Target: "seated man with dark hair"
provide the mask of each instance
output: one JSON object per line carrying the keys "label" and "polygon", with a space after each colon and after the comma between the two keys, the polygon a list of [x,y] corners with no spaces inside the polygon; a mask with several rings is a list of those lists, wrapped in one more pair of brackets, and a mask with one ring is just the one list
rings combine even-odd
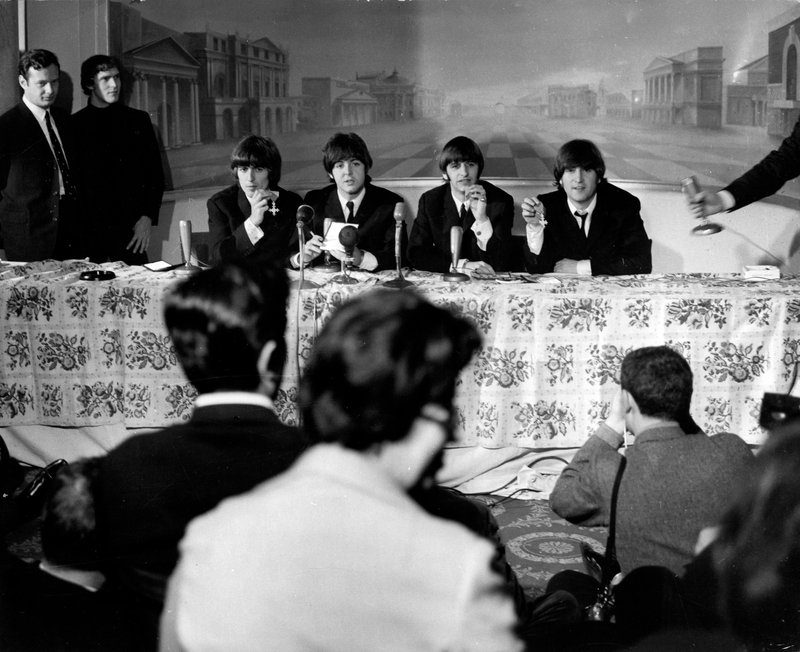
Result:
{"label": "seated man with dark hair", "polygon": [[457,377],[479,346],[480,337],[472,325],[410,292],[370,292],[341,307],[328,321],[317,340],[300,387],[300,403],[305,426],[319,443],[301,457],[289,471],[192,522],[181,545],[181,561],[171,581],[162,626],[162,650],[349,650],[518,650],[514,609],[500,576],[489,570],[495,547],[460,525],[428,515],[406,492],[425,479],[452,434],[452,410]]}
{"label": "seated man with dark hair", "polygon": [[620,387],[612,402],[608,418],[579,450],[560,476],[550,497],[550,507],[560,516],[580,525],[608,525],[612,490],[622,459],[619,452],[626,427],[633,435],[636,443],[626,450],[627,463],[622,473],[617,505],[617,556],[624,573],[645,565],[663,565],[678,574],[691,559],[700,531],[718,520],[736,489],[751,468],[753,456],[747,444],[735,434],[723,433],[709,437],[701,431],[691,434],[690,406],[693,386],[692,371],[684,358],[672,348],[661,346],[636,349],[623,359],[620,375]]}
{"label": "seated man with dark hair", "polygon": [[484,167],[484,158],[478,144],[463,135],[450,140],[442,150],[438,162],[445,184],[424,193],[420,198],[419,207],[409,238],[408,257],[411,266],[421,270],[445,273],[450,271],[452,258],[451,245],[451,230],[455,225],[463,228],[463,237],[458,268],[492,274],[496,271],[509,271],[512,265],[512,243],[511,230],[514,219],[513,198],[507,193],[488,182],[479,179]]}
{"label": "seated man with dark hair", "polygon": [[526,221],[525,266],[530,273],[546,273],[551,272],[588,275],[618,275],[651,273],[651,244],[640,216],[640,202],[635,196],[605,181],[605,163],[597,146],[589,140],[573,140],[566,143],[559,149],[554,167],[554,176],[558,191],[522,200],[522,214]]}
{"label": "seated man with dark hair", "polygon": [[[325,219],[330,218],[334,222],[352,224],[358,228],[358,241],[353,252],[353,265],[363,271],[376,271],[396,268],[394,211],[396,204],[404,202],[400,196],[390,191],[372,184],[369,172],[373,162],[366,144],[362,138],[354,133],[335,133],[323,148],[323,167],[333,183],[321,189],[309,191],[303,201],[314,209],[313,231],[315,236],[306,243],[305,262],[318,261],[325,235]],[[345,252],[338,247],[326,247],[331,256],[341,261],[345,256]],[[401,230],[401,253],[403,260],[407,240],[405,222]],[[299,267],[299,253],[292,258],[293,267]]]}
{"label": "seated man with dark hair", "polygon": [[[307,446],[307,438],[297,429],[281,424],[271,403],[279,387],[285,355],[286,304],[289,286],[284,269],[263,261],[258,265],[228,264],[197,273],[180,282],[165,298],[164,318],[185,374],[199,392],[190,421],[155,432],[131,437],[109,453],[93,460],[94,478],[89,488],[90,498],[82,497],[79,490],[56,492],[47,506],[42,543],[48,559],[60,563],[89,563],[96,554],[94,569],[101,571],[115,589],[140,596],[156,617],[160,611],[167,579],[178,560],[178,544],[189,521],[216,506],[224,498],[247,491],[259,483],[285,470]],[[72,543],[59,550],[58,542],[76,542],[64,529],[70,526],[70,511],[75,518],[71,522],[82,528],[91,505],[95,522],[94,532],[83,539],[92,545],[82,552]],[[152,645],[158,628],[153,618]]]}
{"label": "seated man with dark hair", "polygon": [[301,196],[280,187],[282,160],[278,148],[270,138],[250,134],[236,145],[231,155],[230,166],[235,184],[213,195],[207,202],[211,260],[212,264],[249,257],[264,257],[287,266],[296,230],[296,212],[301,203]]}

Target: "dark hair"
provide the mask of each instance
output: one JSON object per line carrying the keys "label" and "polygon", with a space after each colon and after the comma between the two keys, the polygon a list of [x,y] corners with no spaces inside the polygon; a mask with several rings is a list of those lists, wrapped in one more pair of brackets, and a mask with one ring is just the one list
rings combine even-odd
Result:
{"label": "dark hair", "polygon": [[457,136],[446,143],[439,156],[438,164],[440,171],[446,174],[446,170],[450,163],[475,162],[478,166],[478,176],[479,178],[484,168],[485,161],[479,146],[476,142],[465,136]]}
{"label": "dark hair", "polygon": [[237,178],[236,167],[265,167],[268,171],[268,178],[270,189],[274,190],[280,181],[281,175],[282,158],[276,144],[271,138],[255,135],[250,135],[243,138],[236,146],[231,155],[231,168],[234,178]]}
{"label": "dark hair", "polygon": [[737,500],[722,519],[719,532],[711,550],[719,587],[718,610],[736,635],[753,649],[795,650],[800,637],[800,422],[795,421],[775,431],[755,458],[754,473],[743,479]]}
{"label": "dark hair", "polygon": [[667,346],[640,348],[629,353],[622,362],[620,374],[620,386],[632,395],[643,415],[678,421],[683,425],[689,417],[693,386],[693,374],[686,360],[675,350]]}
{"label": "dark hair", "polygon": [[286,323],[286,306],[288,295],[288,282],[285,270],[274,261],[263,259],[252,261],[240,261],[201,271],[181,282],[165,296],[164,317],[179,360],[188,378],[200,393],[223,391],[255,391],[261,382],[257,361],[265,344],[273,340],[277,347],[270,360],[269,370],[276,375],[276,389],[279,384],[286,353],[284,334]]}
{"label": "dark hair", "polygon": [[555,179],[555,185],[558,185],[566,169],[581,168],[585,170],[594,170],[597,175],[598,183],[603,181],[606,169],[604,160],[600,151],[592,141],[581,139],[574,139],[562,145],[557,154],[553,171]]}
{"label": "dark hair", "polygon": [[47,561],[54,564],[80,566],[86,571],[96,567],[98,548],[96,529],[96,511],[94,497],[94,484],[99,475],[99,458],[88,458],[76,461],[59,469],[54,478],[46,501],[41,529],[41,539],[43,555]]}
{"label": "dark hair", "polygon": [[323,165],[326,172],[330,175],[336,163],[343,161],[354,159],[359,161],[364,164],[367,172],[372,168],[373,161],[366,144],[362,138],[355,133],[346,133],[338,132],[331,137],[326,144],[323,150]]}
{"label": "dark hair", "polygon": [[58,66],[60,73],[60,64],[56,55],[48,50],[40,49],[35,49],[27,51],[21,55],[18,66],[19,75],[28,79],[28,71],[31,67],[36,70],[42,70],[52,65]]}
{"label": "dark hair", "polygon": [[121,75],[123,71],[118,59],[112,56],[98,54],[90,57],[83,62],[81,66],[80,77],[80,85],[85,95],[90,96],[94,87],[96,75],[101,72],[104,72],[116,68]]}
{"label": "dark hair", "polygon": [[326,324],[316,342],[300,385],[299,402],[305,426],[312,438],[324,441],[338,442],[350,449],[364,450],[379,442],[403,440],[425,404],[436,403],[450,409],[458,375],[480,345],[480,336],[472,324],[444,309],[433,305],[412,292],[379,290],[362,295],[341,307]]}

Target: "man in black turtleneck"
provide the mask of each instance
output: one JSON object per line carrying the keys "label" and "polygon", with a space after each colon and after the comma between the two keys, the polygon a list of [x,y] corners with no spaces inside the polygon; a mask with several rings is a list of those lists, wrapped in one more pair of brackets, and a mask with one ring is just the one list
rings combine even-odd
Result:
{"label": "man in black turtleneck", "polygon": [[148,113],[125,106],[119,102],[122,92],[120,63],[113,57],[95,54],[82,63],[81,70],[81,87],[89,99],[88,105],[72,117],[78,150],[78,167],[83,195],[82,212],[88,223],[87,243],[91,260],[97,262],[121,260],[129,264],[146,263],[151,227],[157,223],[164,186],[164,179],[158,142]]}

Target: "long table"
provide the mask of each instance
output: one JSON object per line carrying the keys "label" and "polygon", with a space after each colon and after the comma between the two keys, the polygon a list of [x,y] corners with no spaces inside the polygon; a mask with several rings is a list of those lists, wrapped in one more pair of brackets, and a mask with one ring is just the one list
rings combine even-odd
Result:
{"label": "long table", "polygon": [[[517,279],[447,283],[438,275],[414,272],[406,276],[431,302],[451,309],[471,320],[483,335],[484,347],[460,377],[456,403],[459,444],[492,448],[508,446],[540,448],[580,446],[608,412],[623,357],[634,348],[665,343],[683,352],[694,372],[693,417],[708,432],[733,431],[752,443],[760,443],[764,435],[757,423],[761,397],[766,391],[789,391],[800,356],[800,281],[794,278],[753,282],[736,275],[712,276],[704,274],[585,278],[549,275],[528,283]],[[0,427],[13,425],[161,427],[189,417],[195,393],[181,371],[162,319],[162,299],[167,288],[183,275],[176,271],[158,273],[120,263],[102,265],[117,275],[112,281],[80,281],[80,271],[101,267],[86,262],[50,262],[0,266]],[[355,273],[358,285],[341,285],[324,273],[305,274],[320,287],[292,292],[289,304],[288,361],[277,404],[282,420],[297,424],[297,384],[317,333],[333,311],[350,297],[377,288],[394,274]]]}

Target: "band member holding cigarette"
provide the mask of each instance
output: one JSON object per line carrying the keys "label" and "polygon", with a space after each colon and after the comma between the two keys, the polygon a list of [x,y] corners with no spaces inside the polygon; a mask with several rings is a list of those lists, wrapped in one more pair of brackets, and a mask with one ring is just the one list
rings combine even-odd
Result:
{"label": "band member holding cigarette", "polygon": [[296,228],[296,211],[301,202],[300,196],[279,186],[282,159],[278,148],[271,139],[260,136],[250,135],[241,140],[234,149],[231,156],[231,170],[235,181],[233,185],[213,195],[207,203],[212,264],[253,256],[262,256],[288,264],[292,249]]}
{"label": "band member holding cigarette", "polygon": [[559,149],[554,168],[556,191],[522,201],[522,215],[526,222],[525,266],[530,273],[546,273],[550,272],[587,275],[618,275],[651,273],[651,244],[640,216],[640,203],[637,197],[605,181],[605,161],[595,144],[587,140],[573,140],[566,143]]}
{"label": "band member holding cigarette", "polygon": [[[333,231],[337,233],[341,224],[352,224],[358,228],[358,241],[353,250],[352,261],[354,266],[363,271],[376,271],[396,268],[395,249],[396,225],[394,217],[395,206],[404,201],[400,196],[390,191],[372,184],[368,173],[373,162],[366,144],[362,138],[354,133],[335,133],[323,148],[323,167],[333,183],[323,188],[310,191],[305,195],[305,203],[314,208],[313,237],[307,241],[305,248],[305,263],[320,263],[323,259],[319,254],[324,250],[339,261],[347,257],[344,249],[335,238],[329,237]],[[405,222],[400,227],[401,245],[400,249],[403,260],[407,242]],[[299,268],[299,253],[292,258],[292,265]],[[326,229],[326,218],[336,224],[332,229]]]}
{"label": "band member holding cigarette", "polygon": [[451,245],[451,228],[457,225],[464,230],[458,265],[458,269],[492,274],[496,271],[507,271],[511,269],[512,251],[511,229],[514,217],[513,197],[489,182],[479,179],[484,167],[484,158],[478,144],[463,135],[450,140],[444,147],[439,157],[439,166],[446,184],[426,192],[420,197],[418,212],[409,237],[408,258],[411,265],[420,270],[444,273],[450,271],[452,258]]}

